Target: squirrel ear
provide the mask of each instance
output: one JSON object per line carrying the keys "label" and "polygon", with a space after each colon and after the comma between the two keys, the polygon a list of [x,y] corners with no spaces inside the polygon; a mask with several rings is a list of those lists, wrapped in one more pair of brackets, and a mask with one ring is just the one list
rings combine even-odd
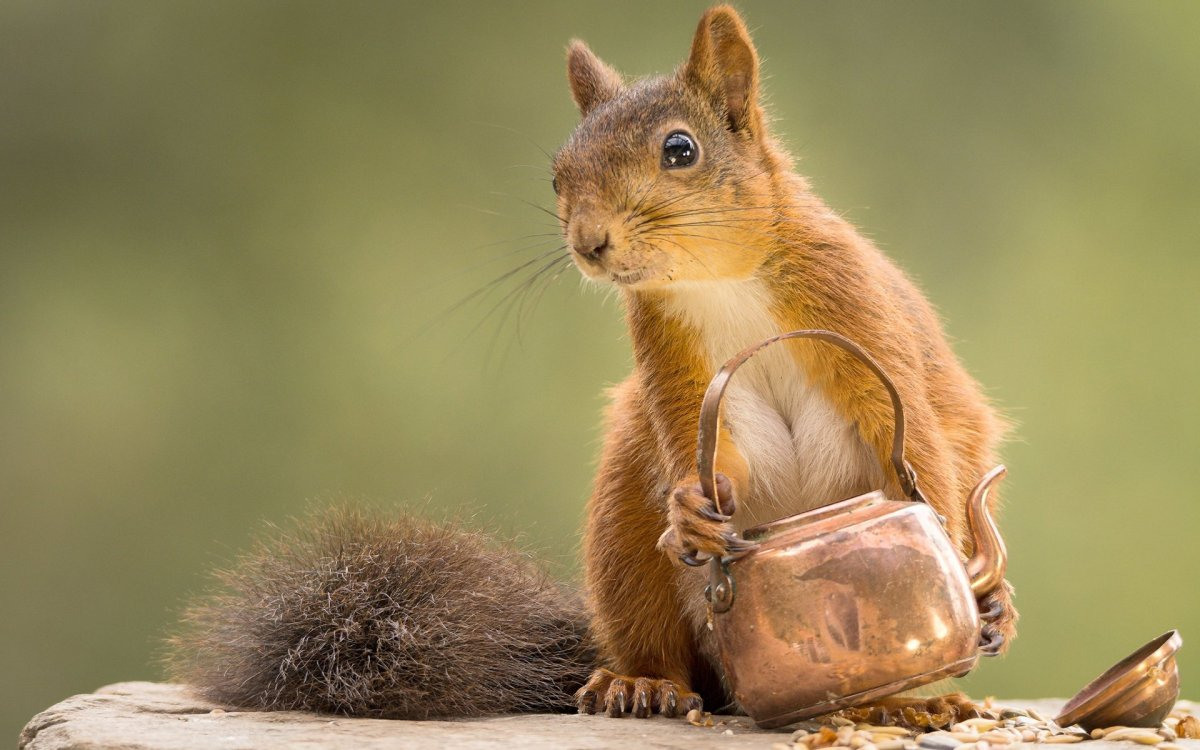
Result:
{"label": "squirrel ear", "polygon": [[759,67],[757,54],[743,20],[731,6],[721,5],[709,9],[702,17],[694,37],[689,58],[681,70],[681,75],[686,82],[713,99],[719,111],[726,115],[730,129],[736,131],[747,131],[754,137],[760,136],[762,128],[762,115],[758,105]]}
{"label": "squirrel ear", "polygon": [[584,42],[576,39],[569,42],[567,71],[572,97],[582,115],[586,116],[595,106],[616,96],[624,86],[622,76],[597,57]]}

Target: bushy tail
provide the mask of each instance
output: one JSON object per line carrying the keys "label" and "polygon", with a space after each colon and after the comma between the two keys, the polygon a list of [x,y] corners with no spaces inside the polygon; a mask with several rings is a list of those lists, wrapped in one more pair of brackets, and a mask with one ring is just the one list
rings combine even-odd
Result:
{"label": "bushy tail", "polygon": [[339,508],[314,515],[288,529],[276,529],[229,569],[216,572],[214,588],[186,609],[178,633],[169,639],[166,663],[172,679],[192,684],[217,702],[254,709],[319,711],[384,718],[417,719],[505,712],[566,710],[572,706],[572,694],[586,679],[594,663],[582,602],[519,550],[479,532],[405,516],[387,518],[355,508]]}

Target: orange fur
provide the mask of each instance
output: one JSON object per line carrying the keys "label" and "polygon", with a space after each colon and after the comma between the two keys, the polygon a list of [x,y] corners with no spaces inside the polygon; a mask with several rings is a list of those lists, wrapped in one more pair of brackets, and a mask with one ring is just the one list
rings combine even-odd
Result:
{"label": "orange fur", "polygon": [[[964,554],[970,553],[964,507],[970,488],[994,463],[1004,424],[949,348],[936,313],[911,281],[869,242],[814,195],[767,132],[758,100],[758,57],[739,15],[726,5],[710,9],[700,22],[689,58],[675,75],[626,85],[580,42],[571,46],[569,77],[584,120],[554,160],[565,234],[585,275],[620,287],[634,352],[634,372],[614,390],[601,464],[590,501],[584,548],[594,630],[606,666],[621,676],[663,678],[700,691],[710,703],[725,701],[703,617],[702,574],[673,564],[679,551],[713,552],[712,540],[730,526],[709,520],[695,524],[671,523],[708,501],[695,486],[697,417],[701,397],[719,359],[761,338],[739,327],[738,312],[713,311],[714,331],[732,331],[715,343],[696,321],[680,313],[685,288],[702,301],[720,289],[739,305],[765,304],[774,329],[825,328],[845,334],[866,348],[894,380],[908,413],[908,456],[931,503],[947,520],[947,530]],[[788,346],[793,368],[782,372],[815,392],[813,404],[827,405],[846,428],[848,445],[864,444],[876,461],[865,467],[845,458],[850,478],[827,491],[865,492],[882,479],[889,494],[901,496],[888,462],[894,420],[887,395],[867,369],[836,349],[803,341]],[[747,514],[768,501],[754,469],[763,459],[740,449],[755,447],[754,436],[724,431],[717,460]],[[695,166],[667,170],[658,157],[665,135],[681,129],[694,136],[701,152]],[[767,375],[758,396],[801,441],[811,426],[791,423],[777,372]],[[580,694],[615,714],[611,673],[599,676]],[[1010,607],[1002,627],[1011,637],[1016,614]],[[800,504],[836,501],[843,497],[804,497]]]}

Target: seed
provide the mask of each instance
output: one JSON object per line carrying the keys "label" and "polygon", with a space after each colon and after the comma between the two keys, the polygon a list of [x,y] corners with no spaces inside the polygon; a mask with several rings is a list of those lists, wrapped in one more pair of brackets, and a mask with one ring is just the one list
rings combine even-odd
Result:
{"label": "seed", "polygon": [[837,738],[837,733],[828,727],[822,727],[817,735],[809,741],[810,746],[821,747],[829,746],[835,742]]}
{"label": "seed", "polygon": [[1169,726],[1164,725],[1157,730],[1159,735],[1168,741],[1172,741],[1178,738],[1174,729]]}
{"label": "seed", "polygon": [[1200,739],[1200,721],[1195,716],[1189,715],[1185,715],[1180,719],[1175,728],[1175,730],[1179,738],[1192,739]]}
{"label": "seed", "polygon": [[1111,741],[1125,740],[1147,745],[1156,745],[1165,741],[1156,731],[1137,728],[1120,728],[1104,734],[1104,739]]}
{"label": "seed", "polygon": [[1158,745],[1159,750],[1182,750],[1181,746],[1177,744],[1170,742],[1164,742]]}
{"label": "seed", "polygon": [[1126,738],[1140,744],[1147,745],[1159,745],[1164,743],[1164,739],[1156,733],[1149,732],[1130,736]]}
{"label": "seed", "polygon": [[926,748],[929,750],[953,750],[963,743],[947,733],[934,733],[922,737],[918,742],[919,747]]}
{"label": "seed", "polygon": [[1120,730],[1128,729],[1128,727],[1118,726],[1120,725],[1103,728],[1097,728],[1091,731],[1091,737],[1094,739],[1102,739],[1110,733]]}
{"label": "seed", "polygon": [[1036,739],[1036,733],[1029,729],[1025,729],[1021,731],[1021,740],[1024,742],[1034,742]]}
{"label": "seed", "polygon": [[876,750],[904,750],[908,743],[902,739],[889,739],[891,740],[879,741],[877,739]]}
{"label": "seed", "polygon": [[833,715],[835,716],[830,717],[830,720],[833,725],[839,727],[849,726],[853,726],[854,722],[841,716]]}
{"label": "seed", "polygon": [[1057,735],[1052,735],[1041,739],[1040,742],[1044,744],[1065,744],[1078,742],[1084,740],[1083,736],[1071,734],[1061,734]]}
{"label": "seed", "polygon": [[999,723],[997,720],[983,717],[978,717],[965,720],[961,724],[981,732],[985,732],[995,728]]}
{"label": "seed", "polygon": [[897,736],[907,736],[911,735],[911,731],[904,727],[892,726],[866,725],[859,725],[859,728],[877,735],[881,734]]}
{"label": "seed", "polygon": [[1013,741],[1014,737],[1006,732],[1000,731],[990,731],[980,735],[980,740],[981,739],[990,743],[1003,744],[1009,744]]}

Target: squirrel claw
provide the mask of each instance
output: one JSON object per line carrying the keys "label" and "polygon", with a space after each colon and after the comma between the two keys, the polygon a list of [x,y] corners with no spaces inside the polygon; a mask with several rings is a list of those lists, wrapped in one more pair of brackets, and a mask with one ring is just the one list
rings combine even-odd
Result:
{"label": "squirrel claw", "polygon": [[1000,653],[1006,640],[1004,635],[990,625],[986,625],[982,628],[979,648],[980,652],[988,656],[995,656]]}
{"label": "squirrel claw", "polygon": [[725,523],[731,520],[733,516],[723,514],[707,507],[702,507],[697,511],[700,515],[709,520],[720,523]]}
{"label": "squirrel claw", "polygon": [[1001,585],[978,600],[982,625],[980,644],[980,652],[993,657],[1004,651],[1015,636],[1017,613],[1012,604],[1012,588],[1006,580]]}
{"label": "squirrel claw", "polygon": [[[715,557],[721,557],[731,551],[744,552],[746,547],[732,535],[731,516],[718,510],[718,504],[704,494],[700,485],[694,478],[679,484],[667,499],[667,527],[658,541],[658,547],[688,566],[700,565]],[[719,508],[732,514],[735,506],[732,482],[723,475],[717,475],[717,491],[720,501]]]}
{"label": "squirrel claw", "polygon": [[624,691],[620,690],[608,703],[608,715],[613,718],[620,718],[626,714],[626,697]]}
{"label": "squirrel claw", "polygon": [[989,604],[988,608],[980,611],[980,620],[986,623],[994,621],[999,618],[1004,611],[1004,607],[1001,602],[993,600]]}
{"label": "squirrel claw", "polygon": [[723,540],[725,541],[727,552],[733,554],[748,552],[758,546],[758,544],[744,539],[732,532],[727,532],[722,535]]}
{"label": "squirrel claw", "polygon": [[672,680],[644,677],[635,678],[619,675],[606,669],[597,669],[584,687],[576,693],[576,704],[580,713],[594,714],[600,711],[613,718],[620,718],[630,714],[635,718],[647,718],[657,713],[665,717],[683,716],[693,708],[699,708],[703,705],[700,696]]}
{"label": "squirrel claw", "polygon": [[581,690],[576,697],[577,708],[579,713],[591,715],[596,713],[597,696],[595,692],[590,690]]}

